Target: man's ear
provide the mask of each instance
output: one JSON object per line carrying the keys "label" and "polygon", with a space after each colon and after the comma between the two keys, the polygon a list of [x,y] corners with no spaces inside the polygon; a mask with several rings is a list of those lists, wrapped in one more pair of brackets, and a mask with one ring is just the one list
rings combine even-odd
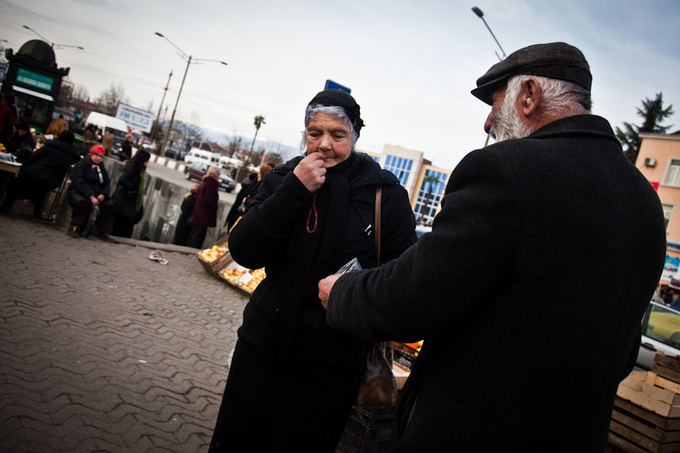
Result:
{"label": "man's ear", "polygon": [[522,83],[520,94],[518,98],[519,110],[525,117],[530,117],[533,113],[537,111],[542,101],[542,92],[537,80],[532,76]]}

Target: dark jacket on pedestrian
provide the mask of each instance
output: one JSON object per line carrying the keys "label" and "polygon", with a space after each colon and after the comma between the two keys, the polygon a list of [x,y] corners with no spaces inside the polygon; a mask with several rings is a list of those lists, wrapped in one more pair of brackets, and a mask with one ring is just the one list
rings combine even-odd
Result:
{"label": "dark jacket on pedestrian", "polygon": [[353,339],[329,327],[325,320],[325,311],[318,300],[316,284],[322,278],[333,273],[353,258],[358,258],[361,266],[367,268],[376,266],[374,234],[374,214],[376,186],[383,185],[382,204],[382,261],[386,262],[398,256],[416,240],[415,223],[406,192],[393,174],[383,169],[364,153],[353,153],[346,161],[327,169],[327,181],[318,192],[315,203],[318,219],[318,232],[310,235],[305,229],[315,221],[309,218],[313,196],[292,172],[302,158],[298,157],[271,171],[264,178],[256,195],[248,201],[248,211],[230,234],[229,249],[237,263],[253,269],[265,266],[267,277],[257,288],[245,309],[243,324],[238,331],[239,337],[267,350],[275,350],[278,355],[328,363],[341,363],[355,366],[364,364],[367,342]]}
{"label": "dark jacket on pedestrian", "polygon": [[121,160],[125,161],[126,160],[130,159],[132,155],[132,147],[129,141],[128,140],[124,140],[121,146],[121,150],[120,152],[121,156]]}
{"label": "dark jacket on pedestrian", "polygon": [[227,225],[229,230],[234,225],[239,216],[241,216],[239,209],[245,198],[247,197],[255,191],[259,185],[257,181],[257,173],[251,173],[248,178],[245,178],[241,183],[241,189],[238,193],[227,215]]}
{"label": "dark jacket on pedestrian", "polygon": [[183,199],[180,209],[181,213],[178,219],[173,240],[173,244],[186,246],[191,228],[191,219],[196,201],[196,195],[191,194]]}
{"label": "dark jacket on pedestrian", "polygon": [[143,205],[137,209],[137,200],[140,187],[140,183],[142,180],[142,173],[132,165],[127,165],[117,182],[117,186],[112,198],[116,209],[116,217],[124,218],[136,223],[143,213]]}
{"label": "dark jacket on pedestrian", "polygon": [[193,210],[192,223],[196,225],[207,227],[212,227],[216,226],[216,218],[218,207],[219,194],[218,191],[219,187],[217,181],[211,177],[207,177],[202,180],[197,193],[196,202]]}
{"label": "dark jacket on pedestrian", "polygon": [[21,136],[18,131],[14,131],[9,137],[5,143],[5,147],[7,151],[15,155],[17,159],[17,161],[23,164],[27,162],[35,147],[36,143],[30,131]]}
{"label": "dark jacket on pedestrian", "polygon": [[92,163],[90,156],[88,155],[76,163],[72,168],[70,177],[71,183],[67,192],[69,202],[73,204],[79,202],[83,199],[88,199],[92,196],[97,196],[102,193],[106,198],[110,198],[111,194],[111,188],[110,179],[107,171],[103,164],[98,166],[101,173],[101,181],[98,175],[97,171]]}
{"label": "dark jacket on pedestrian", "polygon": [[593,115],[577,115],[551,122],[524,139],[503,141],[467,155],[452,173],[432,231],[399,258],[375,270],[344,275],[335,283],[328,302],[328,322],[334,328],[361,339],[425,340],[399,402],[400,436],[395,452],[438,451],[604,451],[613,401],[619,382],[632,370],[640,340],[640,321],[657,284],[665,259],[665,233],[663,212],[655,190],[623,154],[607,120]]}
{"label": "dark jacket on pedestrian", "polygon": [[43,182],[46,188],[53,189],[57,187],[61,184],[68,169],[82,158],[83,154],[76,149],[72,144],[60,139],[55,139],[47,142],[38,150],[32,153],[25,164],[24,171],[30,176]]}

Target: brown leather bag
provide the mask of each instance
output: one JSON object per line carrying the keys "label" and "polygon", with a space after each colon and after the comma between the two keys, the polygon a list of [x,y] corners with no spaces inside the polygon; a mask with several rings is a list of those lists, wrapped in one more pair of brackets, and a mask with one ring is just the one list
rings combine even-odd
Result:
{"label": "brown leather bag", "polygon": [[[386,407],[395,406],[397,401],[397,393],[396,382],[392,370],[392,342],[373,342],[367,356],[367,365],[357,397],[356,405],[364,407]],[[376,190],[375,221],[374,220],[376,254],[378,267],[381,263],[380,259],[381,205],[382,186],[378,186]]]}

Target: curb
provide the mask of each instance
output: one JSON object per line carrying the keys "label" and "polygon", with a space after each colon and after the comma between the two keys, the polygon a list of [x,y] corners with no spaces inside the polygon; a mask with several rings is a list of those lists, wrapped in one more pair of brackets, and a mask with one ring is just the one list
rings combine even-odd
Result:
{"label": "curb", "polygon": [[112,235],[108,237],[110,242],[128,245],[169,252],[174,252],[189,255],[196,255],[200,250],[192,247],[175,245],[176,244],[170,244],[153,242],[114,236]]}

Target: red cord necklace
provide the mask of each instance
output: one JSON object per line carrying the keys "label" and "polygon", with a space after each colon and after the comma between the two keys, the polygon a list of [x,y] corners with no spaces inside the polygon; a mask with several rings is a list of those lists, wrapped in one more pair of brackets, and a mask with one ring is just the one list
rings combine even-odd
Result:
{"label": "red cord necklace", "polygon": [[[317,193],[316,191],[313,195],[312,205],[308,213],[306,225],[306,229],[307,233],[312,234],[316,231],[318,223],[318,214],[316,206]],[[312,213],[314,214],[314,222],[312,227],[310,227],[310,221]]]}

